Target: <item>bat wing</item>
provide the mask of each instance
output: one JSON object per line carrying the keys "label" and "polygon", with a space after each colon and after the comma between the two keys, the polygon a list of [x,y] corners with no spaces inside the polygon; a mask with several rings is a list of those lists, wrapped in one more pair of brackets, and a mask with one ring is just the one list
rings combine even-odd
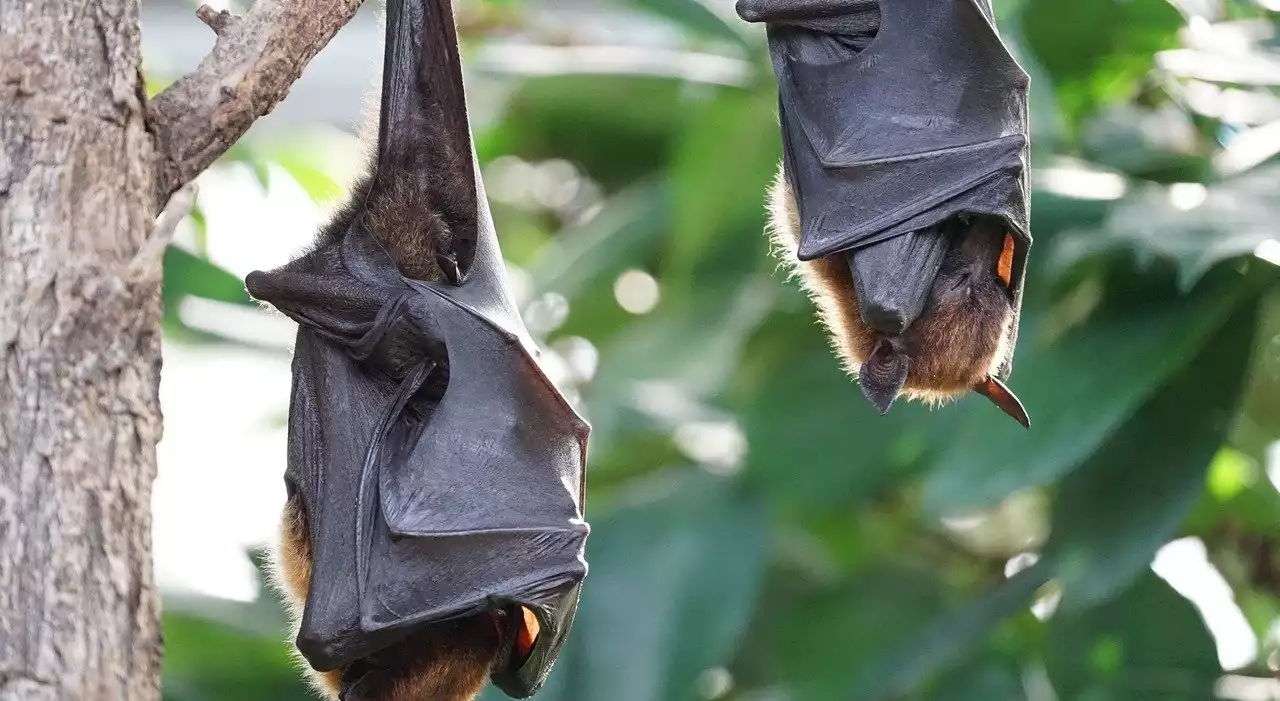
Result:
{"label": "bat wing", "polygon": [[523,699],[540,689],[571,627],[586,566],[584,548],[589,529],[583,517],[585,462],[589,428],[539,368],[538,352],[505,285],[505,269],[471,144],[451,9],[448,0],[389,0],[377,166],[370,199],[405,173],[417,174],[431,186],[440,178],[449,184],[421,217],[437,217],[444,232],[434,244],[446,281],[431,283],[405,278],[368,230],[367,216],[352,216],[350,227],[315,250],[276,271],[249,275],[249,291],[299,322],[290,417],[288,483],[300,496],[311,527],[313,559],[311,586],[296,642],[300,651],[316,670],[337,669],[380,650],[425,624],[521,605],[538,617],[539,633],[527,659],[499,659],[490,676],[506,694]]}
{"label": "bat wing", "polygon": [[571,626],[585,569],[584,548],[589,529],[582,515],[588,427],[543,373],[504,289],[491,288],[496,238],[490,227],[480,233],[476,265],[461,288],[402,279],[385,253],[367,238],[348,235],[325,265],[290,265],[279,271],[250,275],[249,289],[301,323],[294,356],[287,484],[299,493],[312,530],[313,576],[297,646],[317,670],[340,667],[382,649],[418,625],[521,604],[536,613],[542,628],[529,661],[495,669],[494,680],[512,696],[525,697],[541,686]]}
{"label": "bat wing", "polygon": [[771,56],[779,88],[779,105],[785,167],[798,204],[801,228],[798,258],[811,260],[840,251],[852,251],[939,224],[953,216],[967,213],[1001,217],[1016,240],[1011,287],[1019,310],[1026,262],[1030,247],[1027,95],[1029,79],[999,39],[988,0],[889,0],[879,2],[880,24],[868,46],[855,41],[850,28],[867,15],[866,0],[739,0],[738,10],[743,19],[767,23]]}
{"label": "bat wing", "polygon": [[969,0],[918,0],[911,2],[882,2],[881,26],[872,43],[861,52],[847,46],[841,32],[816,30],[824,21],[838,27],[841,16],[810,9],[807,26],[796,26],[794,19],[768,26],[771,52],[778,83],[786,159],[801,208],[803,235],[799,254],[804,260],[873,243],[966,211],[1003,216],[1021,236],[1026,236],[1027,91],[1028,79],[1001,42],[984,4]]}

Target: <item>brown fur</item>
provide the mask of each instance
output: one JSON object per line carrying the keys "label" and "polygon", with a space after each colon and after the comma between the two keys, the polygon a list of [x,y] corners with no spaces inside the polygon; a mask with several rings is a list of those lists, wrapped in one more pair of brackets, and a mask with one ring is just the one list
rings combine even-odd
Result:
{"label": "brown fur", "polygon": [[[368,686],[363,686],[360,701],[472,701],[485,685],[490,669],[498,656],[502,641],[489,615],[478,615],[424,627],[389,648],[362,662],[369,667]],[[311,574],[311,545],[306,517],[296,494],[285,505],[280,528],[280,543],[275,556],[276,585],[288,600],[295,636],[309,591]],[[341,684],[342,670],[315,672],[303,662],[317,691],[328,698],[337,699]]]}
{"label": "brown fur", "polygon": [[[962,242],[953,242],[936,280],[924,313],[902,335],[911,365],[902,395],[936,405],[967,393],[977,382],[994,373],[1004,355],[1004,344],[1012,314],[1011,304],[997,286],[995,267],[1001,246],[990,247],[992,235],[1002,242],[1003,232],[991,226],[992,222],[979,219]],[[796,201],[784,171],[780,169],[769,194],[770,232],[776,255],[795,273],[814,304],[847,371],[855,376],[875,344],[878,333],[862,320],[852,275],[841,253],[803,262],[796,257],[801,231]],[[958,270],[974,262],[975,257],[990,258],[990,280],[975,279],[967,295],[951,292]]]}

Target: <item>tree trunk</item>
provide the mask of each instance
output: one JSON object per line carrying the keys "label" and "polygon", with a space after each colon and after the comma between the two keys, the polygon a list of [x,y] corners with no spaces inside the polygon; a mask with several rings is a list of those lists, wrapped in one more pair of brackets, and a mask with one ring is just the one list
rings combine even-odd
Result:
{"label": "tree trunk", "polygon": [[159,263],[154,246],[144,246],[156,214],[153,141],[145,126],[136,0],[0,0],[0,699],[150,700],[159,698],[160,635],[151,561],[150,503],[161,424],[157,390],[160,370]]}

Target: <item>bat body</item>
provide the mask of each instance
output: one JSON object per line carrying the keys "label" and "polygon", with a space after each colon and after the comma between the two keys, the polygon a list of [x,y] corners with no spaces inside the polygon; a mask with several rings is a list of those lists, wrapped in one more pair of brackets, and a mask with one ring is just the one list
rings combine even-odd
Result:
{"label": "bat body", "polygon": [[585,571],[584,471],[589,428],[541,371],[535,349],[504,283],[505,270],[472,150],[451,8],[447,0],[389,0],[378,141],[372,170],[321,232],[315,248],[277,270],[249,274],[248,292],[298,321],[290,412],[286,503],[276,561],[278,584],[294,607],[297,646],[321,690],[344,701],[467,701],[489,680],[516,699],[531,696],[542,686],[572,624]]}
{"label": "bat body", "polygon": [[739,0],[737,10],[745,20],[766,23],[778,91],[784,159],[770,202],[774,239],[789,264],[798,269],[849,369],[857,374],[865,396],[884,414],[898,395],[937,403],[976,390],[1026,425],[1028,416],[1002,381],[1011,373],[1028,249],[1027,77],[998,38],[988,0]]}

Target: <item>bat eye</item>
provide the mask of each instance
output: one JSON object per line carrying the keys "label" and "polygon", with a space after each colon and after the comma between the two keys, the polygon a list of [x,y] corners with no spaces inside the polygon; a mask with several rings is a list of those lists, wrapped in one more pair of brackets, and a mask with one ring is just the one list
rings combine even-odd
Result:
{"label": "bat eye", "polygon": [[1003,247],[997,263],[996,276],[1006,288],[1012,288],[1012,276],[1013,258],[1015,243],[1013,236],[1007,232],[1004,237]]}

